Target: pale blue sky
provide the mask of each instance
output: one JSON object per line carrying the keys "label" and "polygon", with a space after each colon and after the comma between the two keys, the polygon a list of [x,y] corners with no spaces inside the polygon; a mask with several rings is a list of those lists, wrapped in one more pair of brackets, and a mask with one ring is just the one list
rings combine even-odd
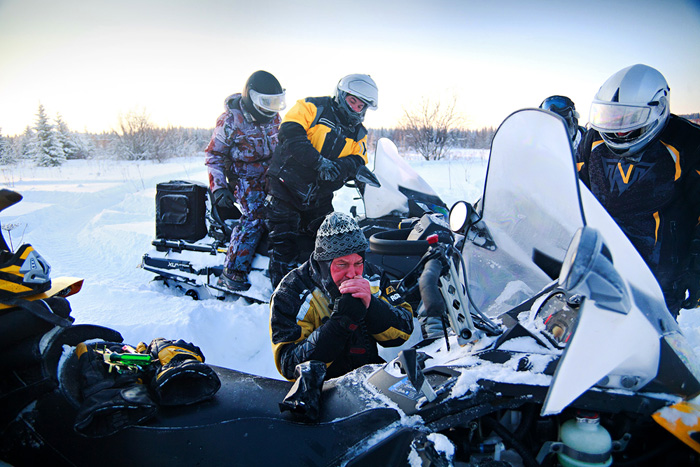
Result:
{"label": "pale blue sky", "polygon": [[50,117],[60,113],[73,131],[116,129],[119,114],[144,109],[158,125],[212,127],[227,95],[240,91],[248,75],[259,68],[275,74],[287,90],[288,107],[301,97],[331,94],[339,78],[348,73],[369,73],[379,85],[379,110],[367,113],[367,127],[394,126],[404,111],[418,104],[423,97],[443,100],[456,96],[458,107],[470,127],[496,126],[513,111],[525,107],[535,107],[550,94],[566,94],[574,100],[585,124],[592,97],[606,78],[623,67],[642,62],[663,72],[671,88],[671,108],[674,113],[700,112],[700,0],[596,0],[571,2],[550,0],[377,1],[359,0],[352,2],[321,1],[127,0],[0,0],[0,131],[12,135],[34,124],[38,104],[43,103]]}

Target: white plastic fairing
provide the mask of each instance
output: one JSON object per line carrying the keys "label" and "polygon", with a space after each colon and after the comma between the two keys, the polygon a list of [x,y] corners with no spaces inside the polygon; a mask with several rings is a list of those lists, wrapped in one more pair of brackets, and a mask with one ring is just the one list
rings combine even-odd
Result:
{"label": "white plastic fairing", "polygon": [[427,182],[410,167],[399,155],[396,145],[390,140],[382,137],[377,143],[374,161],[374,173],[380,182],[381,187],[377,188],[369,186],[365,187],[364,196],[365,214],[367,218],[379,218],[390,215],[408,215],[408,198],[398,189],[401,187],[439,198],[437,194]]}
{"label": "white plastic fairing", "polygon": [[640,380],[639,387],[655,377],[658,368],[660,351],[659,335],[643,314],[636,308],[626,315],[602,309],[596,306],[593,301],[587,300],[583,304],[573,338],[569,342],[556,370],[553,381],[542,409],[542,415],[551,415],[559,413],[583,393],[609,374],[616,374],[635,377]]}
{"label": "white plastic fairing", "polygon": [[[636,377],[639,381],[638,387],[656,377],[660,355],[660,335],[647,318],[634,303],[630,312],[626,315],[598,308],[592,300],[586,300],[581,308],[578,325],[559,363],[542,410],[542,415],[552,415],[560,412],[582,394],[609,374]],[[664,303],[663,294],[652,273],[622,231],[586,187],[581,183],[580,190],[587,224],[600,232],[612,255],[615,267],[620,274],[638,290],[642,290],[655,301]]]}

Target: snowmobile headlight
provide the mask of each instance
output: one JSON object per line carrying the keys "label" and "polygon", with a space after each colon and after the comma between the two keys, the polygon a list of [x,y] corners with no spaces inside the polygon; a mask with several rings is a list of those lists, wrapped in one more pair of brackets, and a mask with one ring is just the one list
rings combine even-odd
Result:
{"label": "snowmobile headlight", "polygon": [[567,299],[566,295],[561,292],[556,292],[551,295],[545,301],[537,312],[536,318],[540,319],[544,328],[543,333],[553,345],[559,348],[564,348],[571,337],[577,321],[580,302],[580,296],[574,296]]}
{"label": "snowmobile headlight", "polygon": [[596,302],[599,307],[626,314],[630,309],[631,305],[629,295],[622,278],[614,267],[611,254],[598,231],[585,225],[575,233],[566,254],[559,277],[559,285],[570,294],[579,294]]}

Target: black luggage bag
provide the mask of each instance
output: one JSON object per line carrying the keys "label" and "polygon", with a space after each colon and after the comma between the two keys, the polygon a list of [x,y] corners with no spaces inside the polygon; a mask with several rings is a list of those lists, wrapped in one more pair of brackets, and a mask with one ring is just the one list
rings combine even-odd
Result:
{"label": "black luggage bag", "polygon": [[208,189],[205,185],[196,182],[176,180],[157,184],[156,189],[156,239],[179,239],[193,242],[201,239],[207,235],[206,216],[206,198]]}

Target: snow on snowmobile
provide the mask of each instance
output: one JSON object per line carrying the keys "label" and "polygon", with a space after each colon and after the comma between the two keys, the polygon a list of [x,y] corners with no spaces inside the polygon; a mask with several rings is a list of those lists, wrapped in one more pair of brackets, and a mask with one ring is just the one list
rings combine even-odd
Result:
{"label": "snow on snowmobile", "polygon": [[[437,216],[423,215],[406,238],[388,238],[379,231],[380,256],[400,255],[406,242],[433,229],[421,243],[424,252],[400,280],[401,290],[420,289],[421,312],[440,322],[444,333],[405,350],[385,365],[366,365],[342,377],[319,383],[301,369],[297,382],[278,381],[213,366],[221,387],[209,397],[192,404],[161,406],[153,413],[104,436],[85,436],[74,429],[80,401],[75,349],[88,339],[121,342],[117,331],[78,324],[52,331],[43,337],[40,377],[52,384],[35,387],[30,375],[20,379],[15,370],[3,375],[3,395],[0,458],[15,465],[121,465],[131,461],[151,465],[262,465],[281,463],[312,465],[567,465],[697,465],[700,460],[700,409],[694,399],[700,392],[698,361],[664,304],[660,288],[638,254],[597,201],[577,179],[572,151],[562,118],[538,109],[518,110],[503,122],[493,140],[484,192],[476,207],[462,201],[452,206],[449,217],[449,241]],[[129,404],[122,404],[114,420],[128,420]]]}

